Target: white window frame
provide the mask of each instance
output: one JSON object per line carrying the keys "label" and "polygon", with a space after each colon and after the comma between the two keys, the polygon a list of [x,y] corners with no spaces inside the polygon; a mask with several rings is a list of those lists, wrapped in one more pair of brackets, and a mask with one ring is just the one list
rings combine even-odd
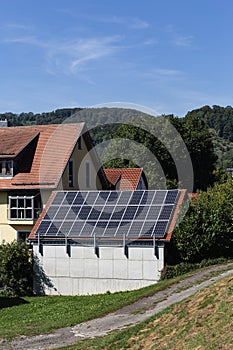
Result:
{"label": "white window frame", "polygon": [[[9,160],[3,159],[5,160],[0,160],[1,166],[0,178],[1,177],[13,177],[13,160]],[[10,171],[8,174],[7,171],[7,164],[10,164]]]}
{"label": "white window frame", "polygon": [[21,221],[30,220],[34,220],[38,218],[40,211],[41,213],[41,208],[35,208],[34,206],[34,202],[35,196],[9,196],[8,217],[9,220],[23,220]]}

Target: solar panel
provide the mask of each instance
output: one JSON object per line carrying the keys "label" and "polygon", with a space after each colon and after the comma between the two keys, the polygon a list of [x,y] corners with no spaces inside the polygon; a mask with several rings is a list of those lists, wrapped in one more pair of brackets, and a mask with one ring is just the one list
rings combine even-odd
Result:
{"label": "solar panel", "polygon": [[38,235],[51,237],[64,236],[72,238],[76,238],[80,237],[84,238],[97,237],[106,237],[106,239],[127,237],[131,239],[146,238],[163,238],[165,235],[169,226],[179,194],[179,190],[141,190],[137,191],[65,191],[57,192],[43,219],[40,223],[36,233]]}

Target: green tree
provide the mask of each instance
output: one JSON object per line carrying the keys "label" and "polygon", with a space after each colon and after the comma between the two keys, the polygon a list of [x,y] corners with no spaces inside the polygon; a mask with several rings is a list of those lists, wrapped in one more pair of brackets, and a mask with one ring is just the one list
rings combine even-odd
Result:
{"label": "green tree", "polygon": [[0,291],[13,295],[28,295],[32,294],[32,266],[31,253],[28,245],[23,242],[17,243],[16,241],[11,243],[5,243],[0,246]]}
{"label": "green tree", "polygon": [[199,262],[204,259],[210,258],[227,257],[233,257],[233,183],[232,179],[228,179],[225,183],[220,184],[216,184],[205,192],[200,192],[197,197],[192,202],[184,218],[180,224],[175,230],[173,236],[174,242],[180,256],[181,260],[189,262]]}

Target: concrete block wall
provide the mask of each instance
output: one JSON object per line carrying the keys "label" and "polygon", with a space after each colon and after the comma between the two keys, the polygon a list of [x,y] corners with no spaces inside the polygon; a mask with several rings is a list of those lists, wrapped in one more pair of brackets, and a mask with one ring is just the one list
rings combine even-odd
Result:
{"label": "concrete block wall", "polygon": [[[66,253],[66,247],[62,245],[43,245],[43,256],[39,252],[38,246],[34,244],[33,249],[36,263],[35,268],[37,272],[34,285],[35,292],[38,293],[36,279],[38,279],[38,273],[43,274],[46,278],[53,286],[48,286],[48,283],[44,283],[45,293],[49,295],[83,295],[104,293],[108,291],[113,292],[131,290],[147,286],[156,282],[159,280],[161,271],[164,266],[164,248],[159,246],[159,259],[155,256],[153,247],[128,247],[128,258],[125,254],[124,247],[99,247],[99,257],[95,253],[94,247],[72,246],[70,256]],[[40,272],[38,272],[38,262],[40,267]]]}

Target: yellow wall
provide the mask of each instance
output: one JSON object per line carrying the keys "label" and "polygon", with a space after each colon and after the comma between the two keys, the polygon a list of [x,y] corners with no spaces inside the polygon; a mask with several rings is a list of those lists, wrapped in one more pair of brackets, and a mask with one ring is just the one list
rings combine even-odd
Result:
{"label": "yellow wall", "polygon": [[[87,147],[82,137],[82,149],[78,149],[78,145],[77,144],[72,153],[71,158],[69,158],[73,160],[74,172],[74,186],[69,188],[69,165],[67,164],[62,178],[62,182],[59,186],[59,189],[68,190],[89,190],[102,189],[101,183],[97,175],[98,168],[99,164],[96,158],[95,164],[94,162],[95,156],[93,155],[93,151],[88,152]],[[86,162],[89,162],[90,166],[90,185],[88,188],[86,185]]]}
{"label": "yellow wall", "polygon": [[[96,174],[100,165],[98,161],[98,157],[94,154],[94,150],[88,152],[86,145],[82,137],[82,149],[78,149],[78,145],[76,145],[73,151],[70,159],[73,159],[74,165],[74,186],[69,188],[69,165],[67,164],[61,180],[56,190],[89,190],[102,189],[101,182]],[[7,208],[8,204],[8,197],[7,192],[0,192],[0,245],[2,241],[10,242],[17,239],[17,230],[31,230],[33,226],[33,221],[9,221],[8,218]],[[52,190],[40,190],[43,206],[44,208],[52,192]],[[86,162],[89,162],[90,166],[90,187],[86,187]]]}

